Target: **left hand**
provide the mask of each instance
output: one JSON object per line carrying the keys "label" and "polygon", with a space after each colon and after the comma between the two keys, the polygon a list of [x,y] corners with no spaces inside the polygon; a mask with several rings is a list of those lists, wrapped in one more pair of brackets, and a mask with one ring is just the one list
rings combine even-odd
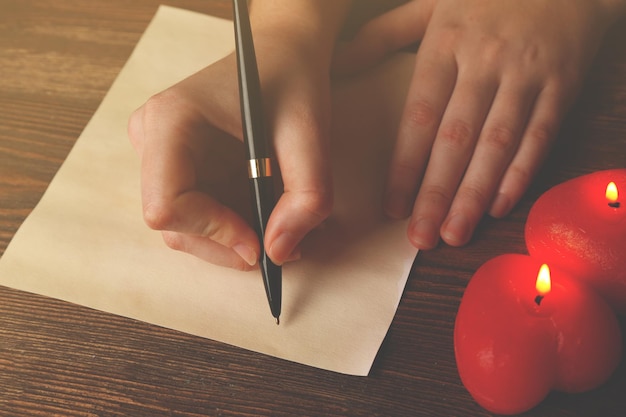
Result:
{"label": "left hand", "polygon": [[610,7],[597,0],[529,0],[522,2],[510,0],[414,0],[367,23],[349,44],[335,55],[334,72],[349,73],[373,64],[389,53],[420,40],[420,44],[386,184],[385,212],[396,219],[411,216],[408,232],[409,240],[421,250],[436,247],[440,236],[448,244],[458,246],[467,243],[485,212],[497,218],[506,215],[522,196],[549,151],[561,121],[574,99],[604,33],[622,5],[617,2]]}

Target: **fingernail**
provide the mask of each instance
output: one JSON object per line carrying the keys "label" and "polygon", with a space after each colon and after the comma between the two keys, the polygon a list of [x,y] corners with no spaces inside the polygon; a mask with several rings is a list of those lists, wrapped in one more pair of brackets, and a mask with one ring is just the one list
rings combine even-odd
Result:
{"label": "fingernail", "polygon": [[297,243],[292,234],[285,232],[277,237],[271,245],[268,252],[271,258],[277,262],[282,263],[289,258],[294,250]]}
{"label": "fingernail", "polygon": [[243,260],[251,266],[254,266],[257,262],[258,258],[256,253],[253,249],[246,245],[241,243],[236,245],[232,248]]}
{"label": "fingernail", "polygon": [[431,249],[437,246],[439,232],[435,223],[427,219],[421,219],[412,225],[410,237],[413,244],[419,249]]}
{"label": "fingernail", "polygon": [[469,241],[472,232],[470,224],[465,215],[459,213],[451,216],[444,224],[442,231],[442,236],[446,242],[454,246],[463,245]]}
{"label": "fingernail", "polygon": [[511,207],[511,201],[506,194],[502,193],[498,193],[491,206],[489,213],[492,217],[499,218],[503,217],[510,211]]}
{"label": "fingernail", "polygon": [[399,219],[408,217],[410,209],[410,207],[407,196],[405,194],[392,192],[385,196],[385,203],[384,208],[385,212],[389,217]]}

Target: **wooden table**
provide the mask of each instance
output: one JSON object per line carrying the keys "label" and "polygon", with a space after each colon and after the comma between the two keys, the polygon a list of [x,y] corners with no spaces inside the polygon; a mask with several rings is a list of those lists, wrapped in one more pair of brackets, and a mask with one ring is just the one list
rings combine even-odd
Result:
{"label": "wooden table", "polygon": [[[525,253],[523,226],[531,203],[547,188],[569,178],[596,170],[626,166],[626,20],[622,20],[607,38],[576,105],[561,132],[561,140],[538,179],[510,217],[500,221],[485,219],[471,244],[461,249],[444,246],[418,255],[393,324],[368,377],[351,377],[314,369],[196,337],[43,297],[0,287],[0,416],[254,416],[258,415],[341,416],[490,416],[473,401],[458,379],[452,341],[454,319],[464,287],[475,270],[487,260],[501,253]],[[4,251],[19,226],[39,200],[47,186],[118,73],[159,5],[157,0],[0,0],[0,254]],[[606,386],[582,395],[552,394],[527,416],[626,416],[626,365],[622,365]],[[179,0],[166,3],[227,18],[231,15],[229,0]]]}

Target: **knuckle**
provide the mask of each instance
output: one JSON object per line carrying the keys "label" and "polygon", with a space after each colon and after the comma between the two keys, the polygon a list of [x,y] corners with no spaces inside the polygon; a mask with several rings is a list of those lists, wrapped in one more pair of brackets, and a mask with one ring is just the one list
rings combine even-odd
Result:
{"label": "knuckle", "polygon": [[528,136],[531,140],[542,147],[548,147],[553,140],[555,136],[555,131],[554,127],[550,124],[542,123],[529,127]]}
{"label": "knuckle", "polygon": [[453,20],[442,23],[436,38],[432,39],[434,51],[452,51],[456,49],[459,42],[463,39],[464,33],[463,25],[460,22]]}
{"label": "knuckle", "polygon": [[207,238],[213,241],[229,247],[233,245],[237,235],[236,230],[232,223],[227,217],[225,208],[213,207],[201,221],[206,222],[199,226],[196,230],[200,230],[200,237]]}
{"label": "knuckle", "polygon": [[446,147],[453,149],[466,149],[474,140],[474,134],[473,130],[469,124],[461,120],[455,120],[442,126],[439,136],[439,138]]}
{"label": "knuckle", "polygon": [[459,201],[463,202],[463,206],[468,207],[475,207],[479,208],[479,211],[484,211],[490,199],[488,197],[486,191],[476,185],[467,185],[460,187],[457,193],[457,197]]}
{"label": "knuckle", "polygon": [[220,226],[222,224],[220,219],[212,218],[202,229],[200,236],[205,237],[217,242],[221,243],[227,241],[229,236],[226,230],[226,227]]}
{"label": "knuckle", "polygon": [[174,96],[169,90],[165,90],[152,96],[148,99],[144,105],[144,113],[145,117],[150,118],[151,116],[160,114],[164,112],[171,101],[170,97]]}
{"label": "knuckle", "polygon": [[404,182],[408,179],[416,179],[419,173],[419,169],[416,163],[412,160],[402,159],[395,162],[391,168],[390,175],[395,181]]}
{"label": "knuckle", "polygon": [[531,68],[537,65],[537,62],[540,62],[542,57],[542,49],[539,45],[535,43],[527,44],[521,53],[520,56],[521,65],[526,68]]}
{"label": "knuckle", "polygon": [[171,104],[180,102],[185,100],[186,95],[181,92],[179,88],[173,87],[164,90],[152,96],[148,101],[148,102],[158,106],[162,106],[167,109]]}
{"label": "knuckle", "polygon": [[480,57],[481,61],[487,65],[496,64],[500,64],[503,59],[503,55],[509,50],[509,46],[505,40],[498,38],[494,38],[485,43],[481,52],[481,56]]}
{"label": "knuckle", "polygon": [[173,109],[184,107],[188,100],[187,96],[176,88],[169,88],[150,97],[143,106],[143,116],[145,120],[158,120],[166,115],[176,114]]}
{"label": "knuckle", "polygon": [[517,142],[517,138],[513,130],[508,127],[503,125],[499,125],[487,129],[485,133],[484,142],[489,146],[498,150],[508,151],[515,146]]}
{"label": "knuckle", "polygon": [[422,176],[426,167],[428,157],[419,151],[420,148],[408,140],[400,138],[393,151],[389,164],[389,169],[388,173],[390,178],[396,179],[400,180],[407,177],[415,177]]}
{"label": "knuckle", "polygon": [[420,192],[422,195],[421,197],[426,201],[430,203],[439,204],[443,204],[448,205],[452,198],[450,192],[445,188],[441,186],[437,185],[429,185],[427,186],[423,186]]}
{"label": "knuckle", "polygon": [[438,119],[437,114],[432,104],[424,100],[419,100],[408,103],[405,109],[405,120],[410,127],[430,127],[436,123]]}

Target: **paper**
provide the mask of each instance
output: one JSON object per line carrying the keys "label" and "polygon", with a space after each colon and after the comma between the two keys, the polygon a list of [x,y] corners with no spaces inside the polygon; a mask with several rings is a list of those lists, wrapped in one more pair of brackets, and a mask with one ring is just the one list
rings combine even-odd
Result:
{"label": "paper", "polygon": [[149,229],[142,220],[139,184],[139,161],[127,138],[126,127],[130,113],[153,95],[232,51],[234,46],[232,22],[169,7],[161,7],[91,121],[87,126],[36,208],[23,224],[0,260],[0,284],[44,295],[185,332],[316,367],[353,375],[367,375],[397,308],[416,250],[409,243],[405,235],[406,222],[386,221],[381,208],[383,181],[406,85],[411,74],[412,56],[400,56],[358,80],[337,86],[334,95],[333,155],[336,193],[335,209],[326,223],[308,237],[303,247],[303,259],[284,267],[283,310],[279,327],[271,317],[259,271],[242,272],[214,266],[166,247],[158,232]]}

